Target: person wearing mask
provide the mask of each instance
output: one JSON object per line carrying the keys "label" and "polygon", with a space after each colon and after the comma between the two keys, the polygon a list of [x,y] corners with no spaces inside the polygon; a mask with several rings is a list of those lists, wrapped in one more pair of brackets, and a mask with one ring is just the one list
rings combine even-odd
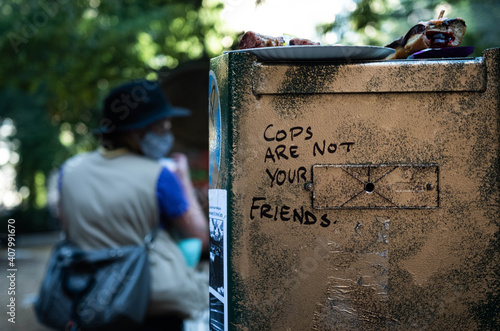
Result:
{"label": "person wearing mask", "polygon": [[187,265],[183,255],[176,242],[183,238],[199,238],[203,250],[207,250],[209,238],[207,218],[197,199],[190,177],[188,161],[185,155],[178,153],[170,155],[175,167],[166,167],[159,161],[168,155],[174,142],[171,119],[190,115],[190,110],[172,106],[166,97],[159,83],[146,80],[136,80],[122,85],[112,90],[105,100],[100,127],[95,131],[100,135],[101,143],[97,150],[70,158],[61,168],[59,178],[59,215],[67,238],[86,250],[143,244],[144,237],[160,226],[149,253],[151,272],[151,299],[145,324],[143,330],[182,330],[183,320],[194,317],[208,307],[208,272],[201,273]]}

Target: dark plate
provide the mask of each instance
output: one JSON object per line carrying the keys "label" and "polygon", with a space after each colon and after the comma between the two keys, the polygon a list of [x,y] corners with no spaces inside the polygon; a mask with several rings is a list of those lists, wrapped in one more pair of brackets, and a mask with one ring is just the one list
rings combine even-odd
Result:
{"label": "dark plate", "polygon": [[413,54],[408,57],[408,59],[416,59],[439,58],[447,58],[466,57],[474,52],[474,46],[465,46],[463,47],[458,47],[436,48],[431,48],[420,51]]}
{"label": "dark plate", "polygon": [[360,46],[338,45],[298,45],[296,46],[286,46],[266,47],[229,51],[224,53],[237,52],[246,52],[254,54],[258,60],[331,60],[376,60],[383,59],[396,51],[391,48],[375,46]]}

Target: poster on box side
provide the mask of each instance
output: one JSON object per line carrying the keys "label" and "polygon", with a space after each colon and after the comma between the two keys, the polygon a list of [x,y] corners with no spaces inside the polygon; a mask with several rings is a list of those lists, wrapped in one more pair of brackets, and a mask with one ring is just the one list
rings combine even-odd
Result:
{"label": "poster on box side", "polygon": [[227,315],[227,222],[227,191],[219,189],[209,189],[209,219],[210,241],[210,279],[209,283],[210,301],[210,330],[215,331],[224,330],[228,330]]}

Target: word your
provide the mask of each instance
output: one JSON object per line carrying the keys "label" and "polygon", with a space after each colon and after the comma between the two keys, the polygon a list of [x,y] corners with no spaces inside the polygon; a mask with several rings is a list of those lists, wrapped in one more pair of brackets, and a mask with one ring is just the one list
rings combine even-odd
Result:
{"label": "word your", "polygon": [[327,214],[323,214],[320,218],[316,215],[308,210],[304,210],[303,205],[298,209],[296,208],[292,209],[289,205],[275,206],[264,202],[268,199],[264,197],[253,197],[250,212],[250,219],[253,220],[256,218],[273,220],[275,221],[280,220],[286,222],[290,221],[292,222],[296,222],[303,225],[311,225],[318,224],[322,227],[327,227],[338,222],[332,222],[327,216]]}
{"label": "word your", "polygon": [[307,175],[307,170],[303,165],[297,169],[290,170],[292,169],[285,170],[278,168],[273,172],[266,168],[266,172],[271,180],[271,188],[275,182],[279,186],[283,185],[285,182],[289,182],[291,184],[295,182],[300,183],[301,179],[302,179],[304,183],[307,181],[306,173]]}

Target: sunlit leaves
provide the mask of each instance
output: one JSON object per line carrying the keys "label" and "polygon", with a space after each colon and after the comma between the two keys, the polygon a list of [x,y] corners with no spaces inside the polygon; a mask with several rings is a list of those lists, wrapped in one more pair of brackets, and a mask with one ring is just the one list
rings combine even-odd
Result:
{"label": "sunlit leaves", "polygon": [[[88,132],[97,125],[102,101],[109,89],[124,81],[140,77],[155,79],[158,71],[165,72],[187,61],[211,58],[220,54],[222,39],[231,34],[222,30],[218,13],[222,8],[218,0],[54,0],[50,1],[28,0],[0,1],[0,33],[5,38],[0,38],[0,54],[2,61],[0,68],[0,101],[3,107],[0,118],[8,114],[18,130],[12,141],[18,141],[17,185],[30,193],[22,195],[28,208],[43,205],[45,200],[42,188],[50,171],[59,166],[68,156],[94,148],[97,142]],[[7,158],[6,151],[0,157]]]}

